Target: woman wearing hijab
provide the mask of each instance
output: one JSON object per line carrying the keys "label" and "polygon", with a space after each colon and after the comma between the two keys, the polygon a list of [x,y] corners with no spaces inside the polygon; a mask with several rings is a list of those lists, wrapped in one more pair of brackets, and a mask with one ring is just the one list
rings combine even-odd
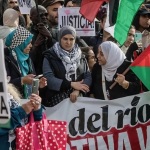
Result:
{"label": "woman wearing hijab", "polygon": [[59,36],[59,42],[55,43],[52,48],[45,52],[44,55],[45,56],[43,64],[43,72],[44,76],[47,80],[48,86],[48,88],[44,97],[42,97],[42,102],[47,106],[53,106],[57,104],[63,100],[69,97],[72,102],[75,102],[81,91],[85,93],[89,91],[89,88],[91,84],[91,75],[85,58],[82,54],[81,56],[81,51],[77,44],[75,43],[76,35],[76,31],[73,27],[69,26],[64,26],[64,27],[60,29]]}
{"label": "woman wearing hijab", "polygon": [[3,15],[3,24],[5,25],[1,26],[0,27],[0,39],[3,39],[4,43],[5,46],[5,42],[7,35],[17,28],[18,26],[19,21],[19,17],[18,13],[14,10],[10,8],[6,10]]}
{"label": "woman wearing hijab", "polygon": [[[5,43],[8,48],[5,51],[5,60],[7,75],[10,79],[10,83],[14,84],[19,90],[24,97],[24,98],[28,98],[30,96],[31,92],[31,85],[33,81],[33,78],[35,73],[33,65],[29,56],[30,49],[32,48],[32,44],[31,43],[33,35],[27,30],[23,27],[19,26],[16,30],[13,31],[7,36],[6,41]],[[41,88],[45,86],[46,84],[46,79],[44,78],[42,78],[40,84],[40,86]]]}
{"label": "woman wearing hijab", "polygon": [[[99,47],[97,56],[98,60],[98,63],[95,64],[93,68],[92,75],[92,80],[91,93],[92,93],[91,97],[94,97],[98,99],[114,99],[123,97],[140,93],[140,83],[138,79],[131,70],[125,75],[125,76],[121,74],[130,66],[130,62],[126,60],[126,58],[124,54],[120,48],[114,43],[109,41],[102,43]],[[117,84],[111,89],[109,88],[116,80]]]}

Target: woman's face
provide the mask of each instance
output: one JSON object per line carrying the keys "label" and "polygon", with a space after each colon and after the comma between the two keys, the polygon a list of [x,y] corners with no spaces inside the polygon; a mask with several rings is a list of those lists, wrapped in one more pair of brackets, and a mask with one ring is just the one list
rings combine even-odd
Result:
{"label": "woman's face", "polygon": [[130,29],[128,33],[127,39],[124,44],[127,48],[128,47],[134,42],[135,30],[136,29]]}
{"label": "woman's face", "polygon": [[89,54],[88,61],[88,65],[90,69],[90,71],[91,71],[93,67],[96,62],[95,54],[94,54],[93,50],[90,50],[88,54]]}
{"label": "woman's face", "polygon": [[32,47],[31,41],[24,50],[23,52],[27,54],[29,54],[30,51]]}
{"label": "woman's face", "polygon": [[97,57],[99,65],[105,65],[106,64],[106,60],[102,51],[101,47],[100,46],[97,54]]}
{"label": "woman's face", "polygon": [[68,51],[72,49],[74,45],[75,41],[75,38],[70,34],[68,34],[64,36],[61,38],[61,45],[63,49]]}
{"label": "woman's face", "polygon": [[150,15],[148,14],[144,15],[141,15],[139,19],[139,23],[140,27],[144,28],[148,28],[150,25]]}

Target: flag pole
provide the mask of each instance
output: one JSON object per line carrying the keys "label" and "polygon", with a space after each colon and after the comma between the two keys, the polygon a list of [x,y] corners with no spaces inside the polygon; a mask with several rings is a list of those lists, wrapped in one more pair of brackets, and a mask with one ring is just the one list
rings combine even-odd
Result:
{"label": "flag pole", "polygon": [[38,19],[39,24],[41,21],[41,20],[38,7],[38,0],[35,0],[36,7]]}
{"label": "flag pole", "polygon": [[[124,75],[131,69],[129,67],[121,74]],[[108,88],[112,89],[117,83],[116,81]]]}

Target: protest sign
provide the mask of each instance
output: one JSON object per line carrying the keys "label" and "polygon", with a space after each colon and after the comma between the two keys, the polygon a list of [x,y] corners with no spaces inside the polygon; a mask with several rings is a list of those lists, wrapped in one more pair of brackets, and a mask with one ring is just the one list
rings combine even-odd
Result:
{"label": "protest sign", "polygon": [[18,4],[21,14],[30,14],[30,11],[32,7],[31,2],[31,0],[17,0],[18,2]]}
{"label": "protest sign", "polygon": [[82,16],[79,12],[80,8],[76,7],[77,8],[71,8],[67,7],[69,8],[60,8],[58,9],[59,19],[58,17],[59,21],[58,20],[59,24],[59,29],[66,25],[68,25],[74,27],[76,29],[78,37],[79,36],[95,36],[95,22],[90,23],[89,21]]}
{"label": "protest sign", "polygon": [[5,127],[5,128],[9,127],[10,123],[9,125],[10,115],[10,110],[7,99],[7,81],[6,76],[7,78],[6,71],[4,61],[4,52],[3,41],[4,40],[0,39],[0,61],[1,59],[0,68],[0,127]]}
{"label": "protest sign", "polygon": [[122,98],[110,101],[111,100],[98,100],[96,99],[83,97],[78,99],[76,103],[71,103],[69,99],[63,101],[54,107],[50,108],[46,107],[46,115],[49,120],[63,120],[68,122],[68,135],[67,150],[150,150],[150,92],[141,94]]}

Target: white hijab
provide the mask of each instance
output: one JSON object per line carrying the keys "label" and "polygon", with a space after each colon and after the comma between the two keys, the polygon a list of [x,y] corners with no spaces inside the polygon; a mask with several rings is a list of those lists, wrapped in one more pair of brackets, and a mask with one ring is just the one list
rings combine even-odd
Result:
{"label": "white hijab", "polygon": [[100,46],[104,55],[104,56],[106,60],[106,64],[101,66],[102,68],[102,70],[105,76],[107,81],[111,81],[113,80],[113,76],[114,76],[118,68],[124,61],[124,60],[126,57],[122,51],[115,43],[108,41],[104,42],[100,45]]}
{"label": "white hijab", "polygon": [[4,26],[7,26],[11,28],[17,28],[18,26],[19,16],[16,10],[15,10],[11,8],[7,8],[9,9],[6,9],[3,15],[3,22]]}

